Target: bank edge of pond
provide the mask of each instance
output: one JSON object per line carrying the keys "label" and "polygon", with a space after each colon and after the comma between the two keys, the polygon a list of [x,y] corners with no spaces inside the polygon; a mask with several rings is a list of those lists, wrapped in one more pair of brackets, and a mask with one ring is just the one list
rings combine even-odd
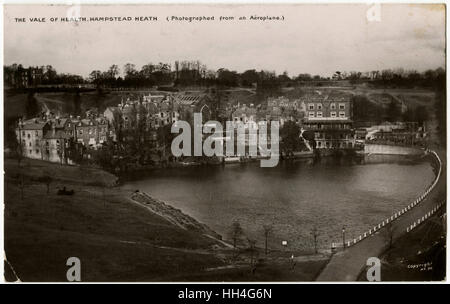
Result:
{"label": "bank edge of pond", "polygon": [[184,213],[180,210],[166,203],[156,199],[150,196],[147,193],[136,190],[131,196],[131,199],[136,202],[144,206],[154,213],[159,215],[167,220],[171,223],[183,229],[198,232],[218,240],[222,242],[222,236],[204,224],[199,222],[192,217]]}
{"label": "bank edge of pond", "polygon": [[[151,211],[161,216],[170,222],[184,229],[196,231],[213,238],[221,242],[228,247],[232,246],[228,243],[224,242],[223,236],[215,231],[207,225],[203,223],[201,223],[191,216],[186,214],[180,209],[174,207],[169,203],[158,200],[143,192],[136,190],[131,196],[132,200],[146,207]],[[356,157],[365,157],[367,153],[351,153],[344,151],[341,153],[336,153],[330,150],[331,151],[321,151],[325,153],[312,153],[297,155],[289,158],[285,158],[281,161],[293,161],[300,159],[308,159],[315,158],[319,159],[322,157],[326,158],[347,156]],[[434,169],[436,169],[432,160],[424,150],[418,148],[416,149],[422,153],[415,152],[410,154],[396,154],[388,153],[383,155],[396,155],[404,157],[407,160],[428,158]],[[170,167],[181,168],[197,166],[208,166],[227,165],[223,163],[216,163],[212,162],[212,163],[181,165],[170,166]],[[256,161],[259,159],[251,159],[240,164],[243,164]],[[129,179],[119,179],[121,184]],[[156,167],[160,169],[164,167]],[[142,174],[139,178],[143,178]]]}

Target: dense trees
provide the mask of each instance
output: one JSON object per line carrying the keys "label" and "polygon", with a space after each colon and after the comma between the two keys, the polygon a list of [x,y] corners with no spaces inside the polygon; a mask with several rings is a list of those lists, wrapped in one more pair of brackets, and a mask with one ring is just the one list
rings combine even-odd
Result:
{"label": "dense trees", "polygon": [[25,68],[20,64],[13,64],[9,66],[4,66],[4,77],[5,85],[10,87],[17,88],[34,87],[40,85],[44,85],[48,86],[55,85],[75,85],[84,83],[86,81],[81,76],[72,74],[59,73],[50,65]]}
{"label": "dense trees", "polygon": [[280,143],[282,152],[288,154],[295,151],[299,151],[305,149],[303,142],[300,137],[300,129],[299,125],[292,121],[286,121],[280,130],[280,135],[281,141]]}
{"label": "dense trees", "polygon": [[256,86],[260,95],[276,95],[280,87],[285,87],[300,83],[304,84],[310,82],[315,85],[320,85],[328,81],[344,80],[354,84],[358,82],[368,82],[375,87],[436,87],[441,79],[445,78],[445,71],[441,68],[419,72],[415,70],[393,69],[376,70],[367,72],[355,71],[337,71],[332,75],[328,76],[312,75],[304,72],[290,77],[286,71],[278,75],[272,71],[249,69],[241,73],[222,67],[217,70],[210,70],[198,60],[191,61],[185,60],[183,61],[175,61],[173,65],[161,62],[157,63],[146,63],[139,69],[134,63],[127,63],[121,68],[117,64],[113,64],[104,71],[96,69],[92,71],[86,79],[78,75],[58,73],[51,65],[26,68],[19,64],[4,66],[5,84],[15,87],[25,87],[39,85],[51,85],[68,84],[73,85],[85,83],[91,83],[98,87],[131,88],[141,88],[166,85],[185,86],[220,86],[233,87],[237,86],[248,87]]}

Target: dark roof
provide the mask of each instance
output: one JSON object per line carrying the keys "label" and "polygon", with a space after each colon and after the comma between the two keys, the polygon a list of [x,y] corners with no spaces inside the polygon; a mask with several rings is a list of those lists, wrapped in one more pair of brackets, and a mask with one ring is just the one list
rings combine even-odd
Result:
{"label": "dark roof", "polygon": [[47,122],[30,122],[22,125],[21,129],[24,130],[41,130],[49,123]]}
{"label": "dark roof", "polygon": [[67,118],[61,118],[59,119],[54,119],[54,123],[56,128],[63,128],[68,120]]}

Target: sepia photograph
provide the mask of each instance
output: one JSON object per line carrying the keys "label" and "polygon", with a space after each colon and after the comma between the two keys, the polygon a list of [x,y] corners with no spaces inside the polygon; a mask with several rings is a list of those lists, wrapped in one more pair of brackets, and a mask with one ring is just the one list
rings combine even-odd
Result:
{"label": "sepia photograph", "polygon": [[[166,282],[229,283],[370,282],[445,282],[447,273],[446,94],[446,4],[392,3],[273,3],[95,4],[91,3],[43,4],[3,4],[3,217],[3,278],[4,282]],[[176,298],[215,301],[246,298],[271,299],[273,291],[268,287],[211,292],[192,287],[178,289]]]}

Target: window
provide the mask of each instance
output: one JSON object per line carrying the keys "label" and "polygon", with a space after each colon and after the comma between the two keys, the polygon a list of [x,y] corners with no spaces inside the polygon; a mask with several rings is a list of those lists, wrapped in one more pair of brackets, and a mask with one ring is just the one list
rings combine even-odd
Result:
{"label": "window", "polygon": [[318,104],[317,105],[317,110],[322,110],[322,104],[320,103]]}
{"label": "window", "polygon": [[83,135],[83,130],[79,130],[79,135]]}
{"label": "window", "polygon": [[331,117],[334,118],[336,117],[336,112],[334,111],[333,110],[330,114]]}
{"label": "window", "polygon": [[323,114],[320,110],[319,112],[318,110],[317,115],[318,118],[322,118],[323,116]]}
{"label": "window", "polygon": [[308,104],[309,110],[314,110],[314,104]]}
{"label": "window", "polygon": [[331,103],[331,107],[330,105],[331,109],[331,110],[335,110],[336,108],[336,104],[335,103]]}
{"label": "window", "polygon": [[344,111],[340,111],[339,113],[339,117],[341,118],[345,118],[345,112]]}
{"label": "window", "polygon": [[314,118],[315,117],[315,113],[313,112],[309,112],[309,118]]}
{"label": "window", "polygon": [[35,131],[35,136],[39,136],[39,132],[37,131]]}
{"label": "window", "polygon": [[342,110],[346,109],[345,108],[345,104],[341,103],[339,105],[339,109]]}
{"label": "window", "polygon": [[30,138],[30,134],[28,132],[27,137],[28,138]]}
{"label": "window", "polygon": [[25,131],[22,131],[22,136],[25,136]]}
{"label": "window", "polygon": [[39,149],[36,149],[36,154],[39,154]]}

